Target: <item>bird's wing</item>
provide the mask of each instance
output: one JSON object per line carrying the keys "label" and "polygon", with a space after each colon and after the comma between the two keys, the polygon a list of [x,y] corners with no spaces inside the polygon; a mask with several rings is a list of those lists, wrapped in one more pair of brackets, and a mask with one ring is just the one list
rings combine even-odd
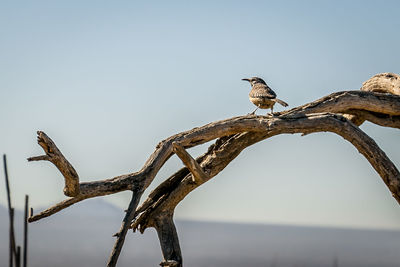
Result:
{"label": "bird's wing", "polygon": [[267,98],[272,99],[276,98],[276,95],[274,91],[266,85],[260,84],[256,84],[250,92],[249,96],[255,98]]}

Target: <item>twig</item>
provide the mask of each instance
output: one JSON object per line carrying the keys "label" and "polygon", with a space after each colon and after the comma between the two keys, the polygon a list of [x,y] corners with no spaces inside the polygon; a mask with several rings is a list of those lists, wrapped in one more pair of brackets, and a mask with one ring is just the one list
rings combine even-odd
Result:
{"label": "twig", "polygon": [[63,155],[52,140],[42,131],[38,131],[38,143],[43,149],[46,155],[37,156],[28,158],[28,161],[33,161],[46,160],[52,162],[59,170],[63,174],[65,181],[64,194],[71,197],[79,195],[80,191],[79,186],[79,177],[77,173],[73,167]]}
{"label": "twig", "polygon": [[192,174],[193,182],[198,183],[202,183],[202,182],[207,180],[208,179],[208,175],[204,173],[204,172],[201,167],[195,159],[178,143],[176,142],[172,142],[173,148],[173,152],[181,159],[185,166],[189,169]]}
{"label": "twig", "polygon": [[134,191],[132,191],[132,198],[130,202],[129,206],[127,210],[120,229],[119,232],[114,235],[114,236],[118,237],[114,244],[107,266],[112,267],[116,266],[118,258],[120,254],[122,247],[123,246],[126,234],[129,229],[131,221],[134,219],[135,213],[136,208],[138,204],[143,191],[137,190]]}
{"label": "twig", "polygon": [[61,210],[66,208],[84,199],[85,198],[74,197],[76,198],[70,198],[58,203],[51,207],[39,213],[40,214],[33,215],[33,208],[31,211],[30,217],[28,218],[28,222],[33,222],[49,216],[60,211]]}

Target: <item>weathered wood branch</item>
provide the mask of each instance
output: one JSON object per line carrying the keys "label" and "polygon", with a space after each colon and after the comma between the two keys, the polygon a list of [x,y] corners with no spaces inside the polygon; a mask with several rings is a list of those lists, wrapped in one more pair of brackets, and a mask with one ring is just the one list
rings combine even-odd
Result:
{"label": "weathered wood branch", "polygon": [[185,166],[189,169],[192,174],[192,182],[201,184],[209,178],[207,174],[205,174],[201,167],[193,157],[187,152],[186,151],[182,146],[175,142],[172,143],[173,147],[173,152],[181,159]]}
{"label": "weathered wood branch", "polygon": [[[184,132],[175,135],[161,142],[157,145],[156,149],[146,162],[140,171],[104,180],[89,182],[83,182],[79,184],[79,195],[67,201],[56,204],[38,215],[30,218],[31,222],[51,215],[73,204],[86,199],[115,193],[127,190],[132,190],[133,186],[145,190],[155,177],[159,170],[172,154],[173,152],[172,142],[178,142],[182,147],[188,148],[199,145],[220,137],[254,130],[253,126],[257,126],[259,116],[241,116],[225,120],[215,122]],[[300,116],[307,114],[322,112],[343,113],[355,112],[354,110],[370,111],[389,116],[400,116],[400,96],[379,93],[375,93],[356,91],[344,91],[331,94],[313,102],[292,109],[281,113],[274,113],[278,116]],[[47,156],[51,157],[53,151],[58,151],[62,155],[51,139],[45,143],[41,141],[44,133],[38,131],[43,134],[39,134],[38,139],[39,144],[44,148],[46,155],[30,158],[30,160],[47,160]],[[69,172],[70,168],[61,168],[66,181],[66,188],[69,180]],[[398,123],[383,122],[380,124],[398,128]],[[64,156],[57,157],[63,164],[70,165]],[[47,149],[48,144],[54,144],[48,146],[57,148],[57,150]],[[72,183],[68,188],[74,188],[75,184]],[[71,193],[78,190],[71,189]],[[77,173],[74,177],[78,177]]]}
{"label": "weathered wood branch", "polygon": [[[265,127],[266,133],[255,132],[251,132],[233,136],[227,140],[223,140],[221,144],[212,146],[208,152],[206,157],[202,156],[201,163],[208,172],[210,178],[214,177],[220,171],[232,160],[239,154],[241,150],[254,143],[277,134],[288,133],[314,132],[327,131],[335,133],[341,136],[354,145],[358,150],[370,163],[382,178],[396,200],[400,203],[400,174],[395,166],[385,154],[370,137],[353,124],[340,115],[330,114],[313,114],[296,120],[285,118],[279,118],[277,122],[268,126],[260,122],[260,127]],[[160,226],[155,222],[159,221],[162,214],[173,214],[174,209],[181,200],[194,189],[202,184],[191,184],[191,173],[183,173],[181,169],[180,175],[175,174],[165,182],[170,186],[163,183],[151,193],[149,197],[138,210],[142,214],[131,224],[134,229],[138,228],[142,232],[148,227],[153,227],[158,231]],[[175,252],[163,253],[166,261],[180,259],[181,255],[175,256],[181,251],[178,248]],[[160,240],[161,244],[173,241],[174,244],[179,244],[177,236],[169,235],[167,240],[163,240],[161,235]],[[171,222],[163,226],[164,231],[173,233],[174,226],[171,219]],[[180,182],[171,183],[170,179],[176,179],[176,177],[180,177]],[[165,228],[168,224],[171,229],[167,230]],[[167,258],[169,254],[172,258]],[[181,266],[181,261],[177,266]]]}
{"label": "weathered wood branch", "polygon": [[179,241],[177,233],[176,228],[173,221],[173,213],[167,212],[165,213],[161,213],[154,217],[154,226],[157,232],[159,239],[164,261],[159,264],[162,266],[182,266],[182,256],[180,248]]}
{"label": "weathered wood branch", "polygon": [[140,191],[133,191],[132,194],[132,198],[129,205],[124,218],[119,232],[113,235],[117,237],[117,239],[112,250],[107,266],[111,267],[112,266],[116,266],[118,258],[120,254],[122,247],[123,246],[126,234],[130,226],[131,221],[134,219],[135,211],[140,199],[142,192]]}
{"label": "weathered wood branch", "polygon": [[362,110],[391,115],[400,115],[400,96],[383,93],[375,93],[360,91],[343,91],[339,92],[336,92],[310,103],[282,112],[276,113],[278,115],[299,115],[328,112],[333,113],[348,113],[349,110]]}
{"label": "weathered wood branch", "polygon": [[[331,94],[313,102],[268,117],[251,115],[235,117],[207,124],[172,136],[160,142],[143,166],[139,171],[105,180],[79,183],[79,176],[54,143],[44,132],[38,132],[38,142],[47,154],[29,158],[28,161],[46,160],[51,162],[60,170],[65,180],[64,194],[72,197],[63,201],[36,215],[30,215],[29,222],[40,220],[82,200],[129,190],[133,192],[132,199],[120,229],[108,265],[115,266],[123,244],[129,226],[142,232],[149,227],[154,227],[158,234],[164,258],[161,266],[182,266],[182,258],[178,238],[173,220],[174,209],[190,192],[217,175],[221,171],[247,147],[270,137],[281,134],[328,132],[336,133],[351,143],[370,163],[380,176],[396,200],[400,203],[400,174],[396,167],[372,139],[355,125],[361,125],[365,120],[386,127],[400,128],[400,96],[381,93],[358,91],[344,91]],[[175,152],[185,166],[163,182],[151,193],[141,206],[137,207],[142,194],[152,182],[162,166]],[[206,153],[195,159],[185,150],[215,139],[215,143],[211,145]]]}
{"label": "weathered wood branch", "polygon": [[361,88],[359,89],[363,91],[376,92],[387,93],[395,95],[400,95],[400,75],[393,73],[387,72],[389,73],[380,73],[375,75],[368,80],[363,83]]}
{"label": "weathered wood branch", "polygon": [[71,197],[79,195],[79,177],[77,173],[73,167],[63,155],[52,140],[42,131],[38,131],[38,143],[43,149],[46,155],[37,156],[28,158],[28,161],[32,161],[45,160],[52,162],[58,169],[62,174],[64,176],[65,180],[64,194]]}
{"label": "weathered wood branch", "polygon": [[[235,128],[231,125],[241,119],[246,120],[256,120],[256,116],[243,116],[211,123],[173,136],[159,143],[156,149],[146,162],[141,170],[130,174],[124,175],[109,179],[90,182],[83,182],[79,184],[79,196],[59,203],[53,206],[37,215],[30,217],[29,221],[32,222],[51,215],[73,204],[88,198],[102,196],[132,189],[133,185],[138,186],[141,182],[144,190],[151,183],[159,169],[172,154],[172,142],[179,142],[182,146],[181,140],[187,140],[183,146],[190,147],[207,142],[218,137],[233,134],[240,132],[251,131],[251,124],[241,129]],[[372,116],[367,117],[373,122],[377,122],[380,125],[398,128],[398,116],[400,116],[400,96],[356,91],[345,91],[331,94],[318,100],[284,112],[276,113],[276,115],[287,115],[298,116],[315,112],[326,111],[330,111],[336,113],[353,113],[360,109],[363,112],[381,109],[381,116],[386,116],[394,121],[392,123],[389,119],[379,118]],[[37,157],[29,158],[34,161]],[[47,154],[43,156],[38,156],[45,158]],[[336,107],[335,103],[339,103]]]}
{"label": "weathered wood branch", "polygon": [[29,215],[28,222],[32,222],[37,221],[43,218],[45,218],[62,210],[84,199],[85,198],[77,197],[73,197],[75,198],[70,198],[62,201],[51,207],[35,215],[34,216],[33,211],[32,209]]}
{"label": "weathered wood branch", "polygon": [[346,118],[350,119],[353,123],[359,126],[360,125],[365,121],[368,121],[375,124],[379,125],[379,126],[395,128],[400,128],[400,116],[396,116],[390,115],[374,112],[362,110],[348,110],[348,116],[346,113]]}
{"label": "weathered wood branch", "polygon": [[[249,132],[233,136],[211,147],[204,157],[203,155],[200,163],[207,172],[210,178],[214,177],[218,173],[245,148],[250,145],[277,134],[321,132],[327,131],[335,133],[341,136],[354,145],[366,158],[382,178],[385,183],[397,201],[400,201],[400,178],[398,170],[385,154],[372,139],[356,126],[340,115],[334,114],[313,114],[305,116],[294,118],[284,116],[271,119],[260,118],[258,129],[264,129],[264,132]],[[169,178],[151,193],[148,198],[137,211],[143,213],[133,224],[134,227],[144,231],[146,225],[140,222],[150,215],[145,212],[151,207],[151,214],[157,214],[154,204],[161,207],[160,210],[172,209],[191,191],[200,185],[191,183],[190,173],[181,170]],[[183,179],[178,182],[172,182],[171,179],[176,179],[176,177]],[[157,200],[166,194],[169,195],[161,201]]]}

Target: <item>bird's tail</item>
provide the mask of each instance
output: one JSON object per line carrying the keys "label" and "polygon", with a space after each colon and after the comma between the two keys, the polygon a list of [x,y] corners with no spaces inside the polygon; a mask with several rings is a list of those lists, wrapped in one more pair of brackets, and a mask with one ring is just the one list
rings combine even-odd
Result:
{"label": "bird's tail", "polygon": [[277,98],[275,98],[274,101],[285,107],[289,106],[288,105],[287,103]]}

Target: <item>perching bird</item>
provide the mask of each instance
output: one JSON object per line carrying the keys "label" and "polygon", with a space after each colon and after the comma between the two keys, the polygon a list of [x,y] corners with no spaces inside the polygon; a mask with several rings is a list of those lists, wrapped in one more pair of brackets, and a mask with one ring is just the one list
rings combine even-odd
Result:
{"label": "perching bird", "polygon": [[276,94],[266,83],[263,79],[257,77],[253,77],[248,79],[246,78],[242,79],[242,80],[250,82],[252,88],[249,94],[249,98],[252,103],[257,106],[256,110],[249,114],[254,114],[257,110],[258,108],[263,109],[271,109],[271,115],[273,112],[273,107],[276,102],[285,107],[289,105],[288,104],[280,99],[276,98]]}

